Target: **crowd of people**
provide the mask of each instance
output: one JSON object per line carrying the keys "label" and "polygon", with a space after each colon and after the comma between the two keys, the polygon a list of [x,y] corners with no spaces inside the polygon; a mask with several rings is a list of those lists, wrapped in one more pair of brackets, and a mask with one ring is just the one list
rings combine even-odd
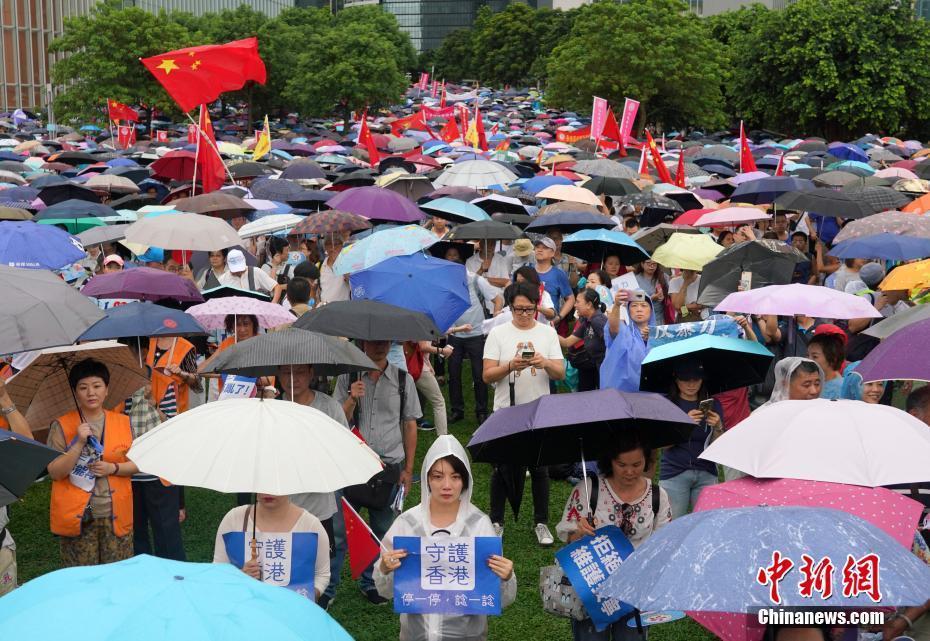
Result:
{"label": "crowd of people", "polygon": [[[425,209],[421,224],[434,237],[426,253],[461,267],[467,300],[459,317],[435,340],[354,340],[375,369],[332,377],[318,376],[313,363],[280,367],[276,376],[257,377],[256,393],[314,408],[348,429],[353,427],[381,460],[391,487],[389,502],[362,510],[383,551],[361,574],[357,586],[373,606],[393,600],[393,576],[410,552],[393,546],[395,537],[496,536],[507,542],[507,501],[530,478],[533,535],[542,548],[580,540],[604,525],[617,525],[636,549],[671,521],[693,512],[703,489],[746,474],[701,458],[706,447],[761,408],[787,400],[844,399],[898,406],[930,427],[930,388],[914,381],[864,381],[856,367],[880,342],[866,331],[884,319],[912,312],[925,303],[930,277],[904,288],[883,288],[885,279],[929,252],[908,258],[837,258],[833,239],[851,224],[844,216],[826,217],[807,209],[753,207],[754,220],[712,226],[672,224],[684,208],[660,203],[673,194],[647,173],[632,173],[616,152],[553,142],[555,120],[577,125],[577,118],[490,96],[485,113],[502,122],[511,110],[511,145],[492,154],[457,143],[429,146],[434,155],[400,156],[395,168],[430,185],[417,202]],[[115,405],[107,402],[113,374],[105,363],[89,357],[70,368],[67,379],[76,406],[47,425],[32,424],[6,391],[28,362],[10,355],[0,381],[0,412],[12,432],[40,437],[60,454],[48,465],[50,530],[59,538],[62,567],[110,563],[141,554],[186,561],[181,524],[186,520],[184,489],[141,469],[127,456],[133,441],[202,403],[222,402],[222,378],[209,369],[221,353],[271,331],[255,314],[228,314],[223,329],[196,336],[148,336],[119,339],[147,371],[148,383]],[[587,465],[495,465],[491,471],[489,505],[472,503],[475,478],[466,448],[450,431],[484,423],[492,413],[552,394],[580,393],[609,388],[639,393],[645,360],[669,326],[685,327],[684,335],[706,332],[712,321],[731,327],[730,336],[763,346],[774,355],[765,375],[753,384],[722,389],[704,358],[687,354],[675,360],[664,396],[695,422],[688,439],[656,452],[639,432],[630,429]],[[397,228],[294,234],[293,225],[242,238],[239,245],[202,253],[199,264],[184,247],[139,250],[117,238],[85,245],[86,257],[59,270],[77,288],[109,275],[145,267],[174,274],[203,295],[249,295],[288,310],[295,321],[327,305],[356,298],[351,276],[337,265],[341,253],[364,238],[397,232]],[[698,234],[722,256],[748,244],[793,257],[793,271],[774,285],[803,284],[862,298],[878,313],[862,318],[811,317],[803,314],[715,313],[701,269],[667,257],[663,250],[685,234]],[[233,563],[223,536],[233,532],[315,533],[313,601],[329,609],[342,578],[347,543],[341,491],[287,496],[242,494],[217,527],[214,563]],[[488,617],[479,615],[402,614],[401,640],[484,639]],[[321,175],[311,184],[336,186],[357,168],[358,158],[348,161],[352,139],[320,126],[303,142]],[[677,191],[711,211],[742,183],[727,176],[743,176],[719,149]],[[429,208],[430,201],[451,197],[509,221],[513,235],[459,241],[457,237],[472,224]],[[257,203],[271,182],[329,196],[341,190],[313,190],[279,172],[309,162],[277,156],[228,189]],[[573,255],[571,232],[591,228],[619,234],[640,252],[635,259],[605,243],[593,258]],[[15,546],[5,508],[0,508],[0,595],[17,586]],[[619,621],[601,631],[587,618],[572,620],[572,636],[579,641],[641,638],[646,633]],[[880,633],[890,640],[910,628],[928,635],[930,601],[901,610]],[[499,164],[511,184],[440,180],[468,162]],[[503,607],[516,599],[514,560],[506,553],[486,560],[499,580]],[[530,181],[540,179],[548,185],[584,187],[597,204],[525,189]],[[118,153],[85,142],[70,144],[140,165],[159,157],[146,148]],[[924,529],[930,502],[930,473],[926,481],[892,488],[922,503]],[[553,478],[574,484],[557,524],[551,521]],[[92,162],[56,168],[44,158],[43,176],[58,172],[79,190],[84,164],[106,173]],[[767,632],[779,641],[831,638],[826,630],[784,628]],[[665,144],[680,154],[722,142],[681,134]],[[166,183],[150,170],[137,186],[171,207]],[[6,198],[0,188],[2,206],[40,214],[50,202]],[[340,146],[347,160],[331,168],[311,144]],[[760,165],[772,148],[785,155],[805,141],[777,145],[769,139],[756,150]],[[259,580],[268,579],[255,557],[241,564],[242,573]],[[412,131],[385,141],[406,140],[427,151],[426,141]],[[861,142],[861,150],[904,146],[874,138]],[[25,172],[11,189],[27,189],[33,174]],[[417,442],[431,441],[424,459],[417,461]],[[95,193],[95,197],[118,208],[113,193]],[[371,171],[354,185],[371,185],[379,178]],[[607,190],[590,184],[599,177],[615,181]],[[903,168],[897,175],[930,192],[924,180],[906,178]],[[565,213],[587,217],[580,226]],[[549,215],[553,222],[533,231]]]}

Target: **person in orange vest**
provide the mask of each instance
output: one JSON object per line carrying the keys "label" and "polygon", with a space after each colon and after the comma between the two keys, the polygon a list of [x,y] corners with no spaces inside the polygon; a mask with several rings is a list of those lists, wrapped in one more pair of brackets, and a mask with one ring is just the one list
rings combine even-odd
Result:
{"label": "person in orange vest", "polygon": [[50,508],[50,524],[52,533],[60,537],[62,565],[66,567],[102,564],[127,559],[133,555],[133,498],[130,478],[139,468],[125,457],[132,443],[130,420],[125,414],[104,410],[103,403],[107,396],[110,373],[105,364],[92,359],[85,359],[73,367],[68,378],[78,409],[64,414],[51,424],[48,445],[62,452],[47,468],[52,481]]}
{"label": "person in orange vest", "polygon": [[146,362],[152,371],[152,395],[156,402],[158,408],[168,419],[187,410],[190,404],[189,396],[191,391],[202,392],[200,377],[197,373],[196,349],[192,343],[181,337],[157,337],[150,340],[147,353]]}

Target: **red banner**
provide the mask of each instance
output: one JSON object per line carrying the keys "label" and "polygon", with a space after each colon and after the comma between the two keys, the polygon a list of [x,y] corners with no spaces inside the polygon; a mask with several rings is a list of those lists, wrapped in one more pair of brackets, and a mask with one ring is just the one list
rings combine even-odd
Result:
{"label": "red banner", "polygon": [[197,140],[197,126],[193,124],[189,124],[187,131],[187,142],[190,144],[196,144]]}
{"label": "red banner", "polygon": [[118,127],[118,144],[125,150],[135,142],[135,127],[131,125],[122,125]]}
{"label": "red banner", "polygon": [[159,142],[165,143],[169,142],[167,130],[156,130],[156,141]]}
{"label": "red banner", "polygon": [[562,131],[560,130],[556,132],[556,140],[563,143],[570,144],[577,142],[581,140],[590,138],[591,130],[590,125],[582,128],[571,131]]}

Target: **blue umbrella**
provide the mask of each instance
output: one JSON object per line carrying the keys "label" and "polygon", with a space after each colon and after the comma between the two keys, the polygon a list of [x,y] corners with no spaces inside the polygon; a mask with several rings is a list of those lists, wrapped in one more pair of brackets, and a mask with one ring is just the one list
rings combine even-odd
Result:
{"label": "blue umbrella", "polygon": [[[880,560],[881,605],[903,605],[923,603],[930,597],[930,568],[892,537],[859,517],[835,509],[800,507],[755,507],[701,511],[675,519],[650,537],[597,590],[602,597],[613,597],[645,611],[678,609],[692,611],[745,613],[756,607],[773,607],[769,586],[757,582],[758,570],[772,566],[774,551],[794,563],[794,568],[781,583],[779,591],[782,606],[840,607],[875,607],[875,603],[864,593],[847,597],[843,595],[842,570],[850,554],[856,561],[873,552]],[[798,588],[802,558],[806,554],[813,558],[815,563],[828,556],[834,566],[833,596],[825,601],[815,592],[813,598],[801,597]]]}
{"label": "blue umbrella", "polygon": [[828,144],[828,153],[842,160],[848,160],[859,161],[864,163],[868,163],[869,159],[866,153],[858,146],[847,143],[839,142]]}
{"label": "blue umbrella", "polygon": [[74,618],[49,614],[73,610],[74,595],[80,595],[94,606],[94,638],[100,641],[131,639],[135,641],[165,641],[172,638],[190,641],[251,641],[264,638],[279,641],[298,641],[310,638],[320,641],[351,641],[350,635],[323,610],[291,590],[257,581],[230,564],[188,563],[141,555],[116,563],[58,570],[35,579],[0,600],[0,618],[3,622],[4,636],[11,639],[63,639],[74,635]]}
{"label": "blue umbrella", "polygon": [[0,264],[27,269],[60,269],[83,259],[87,255],[78,239],[57,227],[50,225],[40,225],[30,221],[22,222],[4,222],[0,227]]}
{"label": "blue umbrella", "polygon": [[564,176],[554,175],[544,175],[531,178],[521,185],[521,189],[534,195],[540,191],[552,185],[573,185],[574,183],[568,178]]}
{"label": "blue umbrella", "polygon": [[484,210],[475,205],[455,198],[447,197],[442,197],[420,205],[420,208],[428,214],[458,223],[476,222],[482,220],[490,220],[490,218]]}
{"label": "blue umbrella", "polygon": [[445,332],[471,305],[467,282],[467,273],[463,265],[419,253],[414,255],[391,258],[383,261],[371,268],[351,274],[350,282],[353,298],[373,300],[424,313],[432,319],[441,332]]}
{"label": "blue umbrella", "polygon": [[649,259],[649,254],[625,233],[618,231],[613,231],[602,229],[584,229],[563,237],[562,250],[566,254],[591,262],[602,261],[606,255],[618,255],[623,265],[633,265]]}
{"label": "blue umbrella", "polygon": [[744,182],[737,187],[731,195],[730,201],[757,204],[763,204],[772,203],[779,196],[787,192],[806,191],[812,190],[816,187],[810,180],[788,176],[780,176]]}
{"label": "blue umbrella", "polygon": [[843,259],[864,258],[894,260],[898,261],[925,258],[930,257],[930,239],[890,233],[881,233],[842,241],[832,248],[829,255]]}
{"label": "blue umbrella", "polygon": [[342,250],[333,265],[333,271],[337,274],[341,275],[368,269],[389,258],[409,255],[418,253],[439,241],[439,238],[424,228],[416,225],[407,225],[374,232]]}
{"label": "blue umbrella", "polygon": [[193,317],[184,312],[172,309],[147,301],[137,301],[128,304],[112,307],[105,312],[106,316],[88,329],[84,334],[79,337],[79,341],[103,340],[127,337],[158,336],[180,336],[205,335],[206,331]]}
{"label": "blue umbrella", "polygon": [[640,390],[667,393],[674,382],[674,368],[676,364],[686,360],[693,360],[702,363],[706,375],[705,380],[709,393],[713,394],[763,382],[774,355],[758,342],[708,334],[703,334],[653,347],[642,362]]}

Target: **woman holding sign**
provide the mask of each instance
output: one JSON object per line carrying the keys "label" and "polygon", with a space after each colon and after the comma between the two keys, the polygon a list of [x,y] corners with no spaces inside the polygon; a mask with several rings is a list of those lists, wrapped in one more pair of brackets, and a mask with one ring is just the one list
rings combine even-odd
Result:
{"label": "woman holding sign", "polygon": [[[555,529],[562,542],[571,543],[588,536],[595,536],[595,530],[601,526],[612,525],[619,527],[635,549],[657,530],[667,524],[672,519],[671,506],[668,495],[645,475],[646,466],[651,459],[651,450],[642,444],[637,435],[632,433],[620,435],[598,460],[599,474],[595,477],[587,477],[573,489],[564,510],[562,519]],[[574,641],[623,641],[641,638],[635,628],[629,628],[624,620],[616,621],[601,632],[597,631],[591,619],[571,620]]]}
{"label": "woman holding sign", "polygon": [[[467,538],[475,545],[473,574],[480,575],[484,569],[477,566],[483,562],[500,584],[498,607],[506,607],[515,600],[516,582],[512,561],[498,554],[482,556],[479,552],[482,539],[474,537],[494,537],[499,548],[490,518],[471,503],[472,479],[469,461],[462,445],[452,435],[442,435],[434,442],[424,458],[421,474],[421,503],[399,516],[384,537],[382,558],[375,567],[373,576],[378,593],[386,599],[395,595],[395,573],[405,563],[419,563],[423,583],[432,584],[437,574],[446,573],[445,578],[439,577],[443,585],[450,576],[442,562],[432,565],[431,560],[417,550],[394,549],[397,537],[417,537],[427,540],[425,550],[441,545],[444,540],[457,541]],[[487,615],[459,613],[453,608],[444,613],[400,614],[400,641],[484,641],[487,637]],[[450,588],[439,586],[431,593],[446,596]],[[469,612],[468,605],[461,605],[462,611]],[[467,596],[463,596],[465,604],[472,600]],[[454,598],[455,605],[459,607],[460,599]],[[395,598],[395,610],[401,609]],[[448,560],[450,552],[442,558]],[[474,582],[480,584],[480,576]]]}

